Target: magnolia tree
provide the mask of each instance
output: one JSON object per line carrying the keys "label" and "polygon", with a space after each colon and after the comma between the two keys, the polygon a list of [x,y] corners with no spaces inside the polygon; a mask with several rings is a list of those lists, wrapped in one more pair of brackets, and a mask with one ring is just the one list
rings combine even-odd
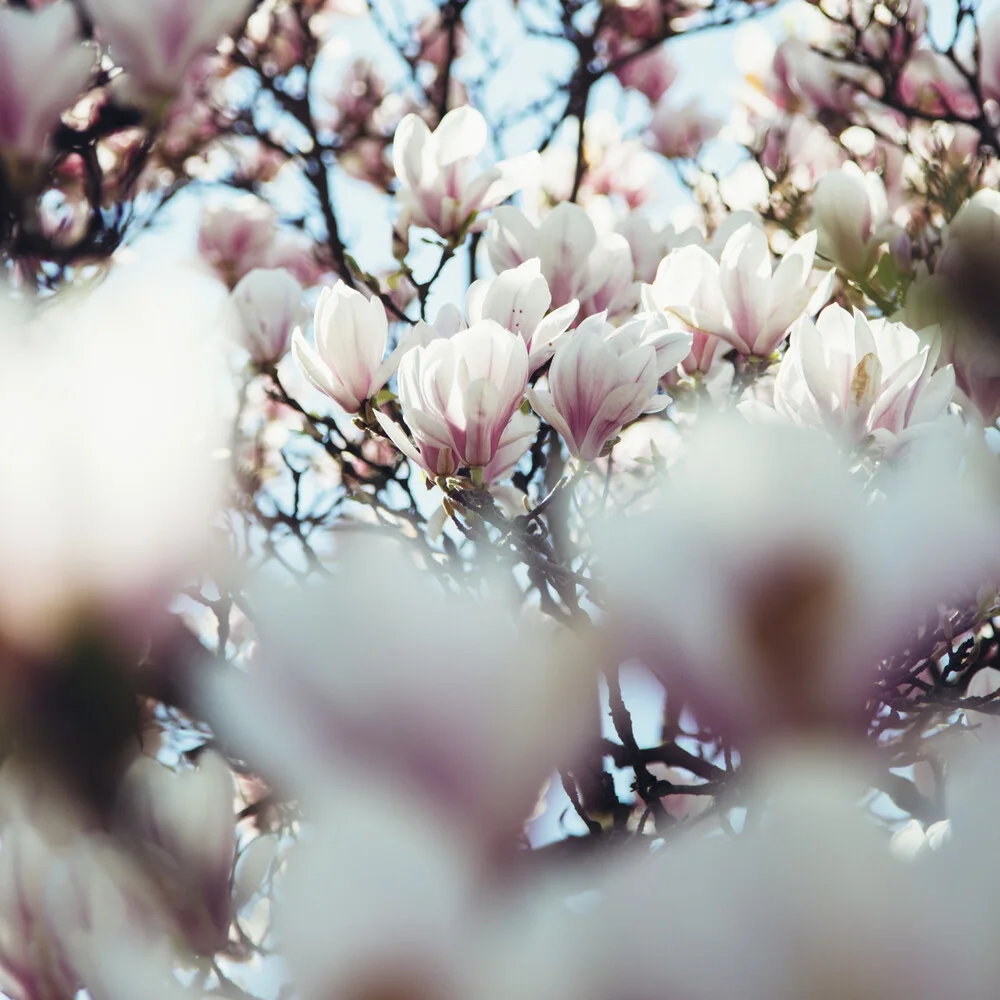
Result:
{"label": "magnolia tree", "polygon": [[[963,0],[929,31],[924,0],[804,3],[778,43],[756,22],[717,36],[718,53],[736,44],[747,78],[726,113],[677,96],[683,36],[754,19],[767,0],[263,0],[12,0],[0,5],[0,421],[4,429],[0,516],[0,987],[12,1000],[248,998],[375,1000],[608,1000],[995,997],[999,733],[1000,411],[1000,15],[983,17]],[[197,253],[167,265],[197,215]]]}

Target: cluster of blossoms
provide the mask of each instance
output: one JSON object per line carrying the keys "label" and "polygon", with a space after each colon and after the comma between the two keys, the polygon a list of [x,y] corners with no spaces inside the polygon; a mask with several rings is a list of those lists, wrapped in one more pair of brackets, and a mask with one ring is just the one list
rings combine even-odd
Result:
{"label": "cluster of blossoms", "polygon": [[[258,1000],[613,1000],[617,998],[985,1000],[998,992],[991,848],[997,830],[1000,692],[1000,292],[1000,16],[959,7],[951,45],[936,47],[922,1],[796,6],[789,38],[736,37],[748,79],[730,121],[683,97],[675,37],[754,16],[770,0],[447,1],[415,8],[388,0],[38,0],[0,3],[0,328],[0,421],[6,430],[0,508],[0,987],[12,1000]],[[152,241],[119,250],[182,191],[199,212],[194,263],[141,267]],[[535,102],[511,75],[569,71]],[[668,217],[668,181],[693,197]]]}

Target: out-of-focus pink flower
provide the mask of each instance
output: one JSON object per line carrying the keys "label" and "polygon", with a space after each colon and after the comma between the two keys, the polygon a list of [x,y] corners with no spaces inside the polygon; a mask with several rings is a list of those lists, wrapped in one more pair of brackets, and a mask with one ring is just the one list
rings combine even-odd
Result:
{"label": "out-of-focus pink flower", "polygon": [[[747,223],[728,239],[718,264],[706,251],[696,247],[683,248],[676,253],[684,255],[683,268],[666,270],[660,292],[654,295],[689,327],[720,337],[744,356],[768,358],[786,337],[789,328],[805,311],[814,293],[808,285],[816,246],[816,234],[811,232],[800,238],[789,248],[772,274],[771,254],[766,235],[759,227]],[[696,288],[699,304],[666,303],[666,299],[686,294],[676,281],[683,274],[693,283],[687,294]]]}
{"label": "out-of-focus pink flower", "polygon": [[651,333],[659,335],[661,326],[659,319],[641,315],[616,329],[610,326],[602,314],[587,319],[557,346],[547,378],[548,390],[528,389],[528,399],[533,409],[561,434],[571,455],[583,461],[593,461],[624,427],[646,412],[662,409],[670,399],[655,395],[661,375],[678,364],[688,352],[690,342],[688,334],[674,333],[663,341],[658,352]]}
{"label": "out-of-focus pink flower", "polygon": [[378,297],[368,298],[339,280],[332,288],[324,289],[317,304],[314,317],[315,350],[310,346],[299,330],[293,335],[292,352],[304,374],[317,389],[330,397],[347,412],[356,413],[383,387],[392,373],[392,361],[383,358],[388,338],[388,324],[384,306]]}
{"label": "out-of-focus pink flower", "polygon": [[[875,497],[851,468],[851,460],[822,430],[773,424],[749,424],[736,417],[694,429],[659,501],[649,512],[609,524],[601,554],[609,592],[615,594],[614,620],[627,647],[668,680],[671,691],[686,691],[693,705],[745,743],[789,730],[811,733],[824,726],[851,732],[864,717],[867,693],[880,660],[896,651],[936,602],[958,600],[994,574],[1000,554],[1000,533],[994,519],[996,485],[990,481],[992,458],[969,448],[958,462],[953,441],[932,435],[913,443],[912,460],[880,470]],[[699,567],[697,572],[675,575],[662,572],[665,558]],[[728,628],[711,628],[723,608]]]}
{"label": "out-of-focus pink flower", "polygon": [[576,317],[579,307],[575,299],[548,313],[552,298],[538,258],[532,258],[514,268],[502,271],[496,278],[479,280],[470,286],[467,297],[467,309],[470,325],[484,319],[491,319],[525,340],[529,355],[529,371],[534,372],[552,356],[558,338],[562,336]]}
{"label": "out-of-focus pink flower", "polygon": [[289,228],[279,228],[271,245],[266,252],[260,266],[271,268],[283,268],[291,273],[303,287],[312,287],[319,283],[329,271],[317,256],[317,247],[315,242],[305,231]]}
{"label": "out-of-focus pink flower", "polygon": [[203,210],[198,236],[198,251],[207,263],[216,270],[230,288],[234,288],[241,278],[255,268],[266,266],[265,261],[277,233],[277,217],[273,209],[260,198],[248,194],[230,203],[210,204]]}
{"label": "out-of-focus pink flower", "polygon": [[928,115],[938,116],[953,115],[971,119],[977,117],[980,111],[979,105],[965,77],[949,58],[931,49],[924,48],[915,52],[907,62],[897,83],[898,96],[907,106]]}
{"label": "out-of-focus pink flower", "polygon": [[649,127],[649,144],[657,152],[669,158],[696,158],[705,142],[716,136],[722,124],[720,119],[705,112],[697,99],[691,99],[678,107],[665,98],[657,103]]}
{"label": "out-of-focus pink flower", "polygon": [[955,373],[950,365],[934,370],[942,348],[939,334],[919,336],[901,323],[871,322],[857,310],[853,316],[834,303],[823,310],[815,324],[805,318],[793,329],[790,346],[782,361],[774,388],[774,407],[780,415],[799,423],[825,426],[849,446],[861,444],[871,436],[883,452],[894,452],[915,435],[929,431],[946,413],[955,391]]}
{"label": "out-of-focus pink flower", "polygon": [[123,778],[120,805],[123,823],[145,858],[147,869],[161,888],[162,896],[195,953],[208,956],[224,946],[232,917],[231,882],[236,851],[233,777],[221,758],[207,753],[195,769],[176,772],[146,756],[140,756]]}
{"label": "out-of-focus pink flower", "polygon": [[790,37],[779,44],[774,56],[774,73],[792,95],[805,104],[804,109],[829,109],[842,115],[852,111],[860,95],[881,96],[883,85],[879,75],[875,70],[826,57],[800,38]]}
{"label": "out-of-focus pink flower", "polygon": [[115,60],[127,72],[130,90],[137,100],[156,102],[170,97],[180,88],[189,69],[198,56],[214,48],[222,37],[242,24],[250,7],[249,0],[215,0],[208,4],[195,0],[152,0],[139,4],[126,0],[85,0],[84,5]]}
{"label": "out-of-focus pink flower", "polygon": [[850,276],[866,277],[876,262],[879,246],[897,234],[899,228],[890,221],[885,187],[877,174],[862,172],[855,163],[848,162],[838,171],[829,173],[818,182],[814,191],[812,223],[818,231],[817,253]]}
{"label": "out-of-focus pink flower", "polygon": [[288,350],[293,330],[300,322],[303,310],[302,299],[302,286],[286,269],[254,269],[241,279],[230,297],[239,319],[240,337],[255,365],[275,364]]}
{"label": "out-of-focus pink flower", "polygon": [[500,162],[484,171],[476,169],[475,161],[487,144],[487,123],[479,112],[467,105],[450,111],[432,133],[417,114],[409,114],[400,122],[394,138],[393,163],[400,186],[397,196],[401,211],[396,230],[403,233],[412,225],[431,229],[444,238],[455,239],[468,231],[481,231],[487,223],[478,215],[498,205],[521,187],[538,167],[538,154],[534,152]]}
{"label": "out-of-focus pink flower", "polygon": [[[437,339],[425,346],[418,346],[404,354],[399,363],[398,390],[404,417],[415,438],[435,450],[450,451],[464,467],[480,470],[492,462],[497,453],[503,433],[523,398],[529,372],[528,351],[524,339],[491,320],[483,320],[449,338]],[[437,474],[447,474],[454,469],[441,471]]]}
{"label": "out-of-focus pink flower", "polygon": [[661,44],[645,53],[630,59],[616,70],[615,74],[622,86],[636,90],[643,94],[652,104],[656,104],[676,80],[678,71],[669,55],[665,45]]}
{"label": "out-of-focus pink flower", "polygon": [[50,133],[59,125],[61,114],[70,108],[81,94],[95,65],[95,49],[81,40],[77,15],[71,4],[59,1],[35,13],[8,6],[0,7],[0,156],[17,161],[32,162],[45,157]]}
{"label": "out-of-focus pink flower", "polygon": [[436,69],[440,71],[450,58],[460,58],[464,52],[467,44],[467,33],[463,22],[459,20],[454,29],[454,50],[450,52],[449,32],[442,24],[440,11],[435,11],[422,19],[418,25],[416,33],[419,46],[417,57],[420,61],[433,64]]}
{"label": "out-of-focus pink flower", "polygon": [[784,130],[776,125],[767,130],[760,164],[777,176],[787,173],[791,181],[799,191],[810,191],[819,179],[831,171],[839,169],[846,156],[844,149],[830,134],[826,128],[806,115],[794,115]]}
{"label": "out-of-focus pink flower", "polygon": [[576,204],[566,202],[557,205],[536,228],[520,210],[507,206],[496,209],[489,225],[486,241],[491,262],[498,272],[513,268],[532,258],[538,258],[554,304],[560,307],[575,299],[581,302],[602,302],[597,310],[624,311],[626,295],[632,280],[631,252],[625,239],[618,234],[609,233],[599,237],[593,222],[585,210]]}

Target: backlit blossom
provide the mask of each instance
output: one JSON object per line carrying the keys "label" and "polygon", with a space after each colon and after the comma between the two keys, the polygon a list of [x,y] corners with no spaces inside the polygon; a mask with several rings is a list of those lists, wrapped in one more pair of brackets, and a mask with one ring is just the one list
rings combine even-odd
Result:
{"label": "backlit blossom", "polygon": [[0,8],[0,156],[30,162],[45,156],[49,137],[60,122],[60,116],[72,106],[80,96],[94,68],[96,54],[93,46],[82,42],[77,14],[69,2],[57,2],[41,10],[31,11],[5,5]]}
{"label": "backlit blossom", "polygon": [[147,858],[149,869],[161,886],[163,895],[194,951],[209,955],[224,945],[231,918],[230,886],[236,850],[233,778],[222,759],[207,753],[197,768],[176,772],[143,755],[128,770],[122,785],[120,808],[124,828]]}
{"label": "backlit blossom", "polygon": [[864,173],[854,163],[848,162],[840,170],[828,173],[819,180],[813,193],[812,205],[813,209],[812,223],[818,231],[817,254],[851,276],[866,277],[876,262],[879,246],[893,237],[899,230],[890,220],[885,186],[876,173]]}
{"label": "backlit blossom", "polygon": [[[1000,533],[994,525],[995,486],[987,485],[985,455],[969,453],[964,473],[956,472],[954,442],[928,436],[917,458],[879,474],[879,497],[871,496],[834,443],[823,432],[799,427],[749,424],[733,418],[694,429],[652,509],[609,525],[602,554],[622,641],[728,730],[746,740],[789,728],[855,725],[879,659],[892,654],[931,607],[977,587],[1000,557]],[[663,573],[667,563],[691,567],[683,574]],[[720,612],[726,616],[727,628],[715,628]]]}
{"label": "backlit blossom", "polygon": [[826,426],[849,445],[861,444],[871,437],[882,450],[893,451],[914,435],[928,429],[945,414],[955,392],[955,374],[950,365],[935,370],[941,348],[940,336],[934,331],[921,338],[906,326],[881,320],[871,323],[857,310],[853,317],[838,305],[830,305],[820,315],[815,324],[804,319],[793,330],[790,346],[783,359],[774,387],[774,409],[796,422]]}
{"label": "backlit blossom", "polygon": [[[6,643],[56,643],[86,615],[107,615],[131,629],[142,629],[178,575],[184,576],[206,556],[210,519],[220,497],[222,464],[212,455],[223,439],[220,408],[227,381],[214,357],[212,284],[188,272],[160,266],[155,273],[137,267],[120,269],[90,293],[68,288],[42,310],[16,315],[12,299],[0,296],[8,336],[3,342],[0,369],[0,423],[19,430],[5,436],[4,454],[8,474],[0,485],[0,563],[18,572],[0,572],[0,630]],[[98,385],[114,385],[114,393],[94,392]]]}
{"label": "backlit blossom", "polygon": [[401,212],[396,231],[403,233],[412,225],[431,229],[444,238],[453,239],[466,232],[482,230],[487,223],[479,215],[501,203],[522,186],[532,171],[537,170],[538,154],[532,153],[502,161],[485,170],[479,170],[475,162],[485,148],[488,138],[486,121],[479,112],[467,105],[450,111],[432,133],[419,115],[408,114],[396,129],[393,147],[393,163],[400,187],[397,196]]}
{"label": "backlit blossom", "polygon": [[[298,790],[308,803],[323,803],[363,767],[369,788],[399,791],[398,804],[419,797],[471,837],[471,847],[501,843],[521,829],[550,770],[567,761],[591,732],[584,691],[593,674],[584,652],[569,636],[553,634],[511,606],[504,583],[484,572],[479,595],[451,588],[432,570],[416,566],[405,545],[368,536],[344,541],[338,551],[338,568],[325,585],[262,600],[263,640],[258,667],[251,675],[205,677],[205,687],[219,709],[227,737],[237,740],[282,785]],[[373,647],[369,630],[373,594],[382,612],[378,645]]]}
{"label": "backlit blossom", "polygon": [[109,46],[112,57],[127,72],[129,85],[135,96],[143,100],[156,100],[171,96],[181,85],[188,70],[199,55],[214,48],[226,34],[240,27],[250,8],[249,0],[215,0],[208,4],[195,0],[152,0],[139,4],[126,0],[85,0],[86,10],[95,23],[102,39]]}
{"label": "backlit blossom", "polygon": [[[493,320],[483,320],[449,338],[441,338],[408,351],[399,362],[398,391],[404,418],[417,439],[429,448],[452,453],[460,464],[474,470],[489,465],[497,453],[503,433],[523,398],[529,372],[528,351],[523,338],[505,329]],[[454,471],[438,464],[438,475],[445,475]]]}
{"label": "backlit blossom", "polygon": [[905,104],[928,115],[937,116],[957,115],[962,118],[975,118],[980,111],[979,104],[962,73],[947,56],[930,49],[919,49],[909,58],[897,84],[899,96]]}
{"label": "backlit blossom", "polygon": [[557,341],[566,331],[578,314],[578,303],[573,300],[548,313],[552,298],[538,259],[533,258],[516,267],[502,271],[496,278],[479,280],[470,286],[467,297],[468,318],[471,325],[483,319],[491,319],[523,338],[528,349],[530,370],[534,371],[552,356]]}
{"label": "backlit blossom", "polygon": [[691,159],[696,158],[706,142],[716,136],[722,125],[721,120],[707,112],[698,101],[693,99],[679,105],[666,97],[656,104],[648,129],[648,144],[656,151],[669,158]]}
{"label": "backlit blossom", "polygon": [[253,195],[245,195],[233,202],[210,204],[203,209],[198,235],[198,252],[230,288],[234,288],[241,278],[255,268],[271,266],[266,260],[278,232],[277,215],[267,202]]}
{"label": "backlit blossom", "polygon": [[283,269],[254,269],[241,279],[232,293],[231,301],[237,313],[240,338],[255,365],[264,365],[276,363],[287,351],[293,331],[303,314],[302,287],[289,272]]}
{"label": "backlit blossom", "polygon": [[392,372],[392,362],[384,358],[388,336],[388,323],[384,307],[378,296],[369,299],[343,282],[339,282],[331,288],[324,289],[317,304],[314,317],[315,348],[311,347],[299,330],[293,335],[292,352],[306,377],[321,392],[329,396],[345,411],[355,413],[384,386]]}
{"label": "backlit blossom", "polygon": [[[721,338],[743,355],[767,358],[779,347],[792,324],[804,314],[814,293],[809,284],[816,244],[816,233],[807,233],[790,247],[772,273],[772,262],[766,234],[756,226],[747,223],[728,239],[718,264],[706,251],[696,247],[682,248],[674,253],[683,256],[683,269],[662,265],[663,273],[653,297],[690,327]],[[696,298],[698,302],[667,302],[672,299]]]}
{"label": "backlit blossom", "polygon": [[616,329],[610,326],[602,314],[586,319],[573,333],[558,344],[547,378],[548,389],[528,389],[528,398],[534,410],[561,434],[571,455],[583,461],[592,461],[598,457],[607,443],[616,437],[623,427],[645,413],[660,409],[668,403],[668,397],[656,397],[656,390],[660,377],[680,362],[689,351],[690,339],[686,333],[660,331],[661,320],[647,316],[638,317]]}
{"label": "backlit blossom", "polygon": [[575,300],[588,304],[587,314],[607,310],[613,313],[627,305],[626,298],[633,276],[630,250],[624,238],[614,232],[598,235],[595,225],[584,208],[569,202],[562,202],[546,215],[539,226],[535,227],[519,209],[506,206],[495,211],[488,227],[486,242],[491,262],[498,272],[516,267],[528,260],[537,258],[551,294],[552,304],[558,307]]}

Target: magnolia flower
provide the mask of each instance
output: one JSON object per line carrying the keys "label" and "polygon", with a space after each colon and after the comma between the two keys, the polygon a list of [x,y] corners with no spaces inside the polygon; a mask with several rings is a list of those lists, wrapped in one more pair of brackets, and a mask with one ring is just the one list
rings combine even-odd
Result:
{"label": "magnolia flower", "polygon": [[901,100],[910,107],[932,116],[945,116],[956,115],[961,118],[974,119],[980,112],[979,104],[963,74],[947,56],[928,48],[921,48],[913,53],[903,69],[897,84],[898,93]]}
{"label": "magnolia flower", "polygon": [[881,97],[883,82],[877,71],[868,67],[847,63],[826,56],[800,38],[790,37],[779,43],[774,55],[774,72],[781,85],[797,104],[806,103],[805,109],[830,109],[841,114],[848,114],[853,111],[862,93]]}
{"label": "magnolia flower", "polygon": [[902,317],[914,330],[933,325],[941,328],[942,350],[938,363],[953,365],[959,398],[966,413],[979,414],[986,424],[994,423],[1000,413],[1000,353],[995,332],[995,317],[992,285],[996,274],[1000,233],[1000,193],[985,189],[979,191],[962,206],[945,231],[943,245],[933,274],[920,273],[910,287]]}
{"label": "magnolia flower", "polygon": [[[64,791],[47,783],[41,792],[36,784],[31,788],[43,801],[33,803],[30,811],[4,823],[0,836],[0,989],[15,1000],[63,1000],[83,990],[103,1000],[126,1000],[139,994],[161,1000],[175,1000],[186,995],[170,976],[171,965],[177,958],[168,942],[175,931],[138,866],[131,863],[118,843],[84,829],[91,824],[68,807]],[[3,786],[3,807],[10,808],[11,785]]]}
{"label": "magnolia flower", "polygon": [[214,0],[210,4],[194,0],[148,0],[140,5],[126,0],[85,0],[84,5],[115,60],[127,72],[130,89],[143,102],[168,98],[179,89],[189,69],[199,55],[214,48],[223,36],[241,26],[249,10],[249,0]]}
{"label": "magnolia flower", "polygon": [[463,466],[480,471],[495,459],[504,431],[523,398],[529,372],[528,353],[524,339],[491,320],[483,320],[449,338],[435,339],[426,346],[416,347],[404,354],[398,365],[398,391],[404,418],[420,445],[422,465],[436,469],[436,475],[447,475],[457,470],[448,466],[448,452]]}
{"label": "magnolia flower", "polygon": [[545,277],[541,274],[540,261],[535,257],[514,268],[503,271],[495,278],[476,281],[470,286],[467,296],[467,309],[469,322],[474,324],[483,319],[490,319],[523,338],[529,351],[529,370],[534,372],[552,356],[557,339],[563,335],[576,317],[580,305],[573,300],[547,314],[552,298]]}
{"label": "magnolia flower", "polygon": [[324,289],[316,306],[314,320],[315,350],[309,345],[300,331],[296,331],[292,340],[292,352],[301,369],[311,383],[349,413],[359,413],[367,400],[378,393],[391,375],[394,362],[383,359],[388,337],[388,324],[384,307],[377,296],[370,299],[341,281],[331,288]]}
{"label": "magnolia flower", "polygon": [[72,106],[80,96],[95,65],[95,50],[81,41],[77,15],[71,3],[60,1],[41,10],[31,11],[8,6],[0,7],[0,156],[32,162],[45,156],[50,134],[59,125],[61,114]]}
{"label": "magnolia flower", "polygon": [[613,72],[623,87],[635,89],[644,95],[652,104],[656,104],[677,79],[678,71],[665,45],[660,45],[640,55],[629,58]]}
{"label": "magnolia flower", "polygon": [[[644,284],[641,289],[641,300],[644,309],[650,312],[671,312],[679,307],[694,309],[705,314],[715,306],[717,295],[714,268],[705,266],[705,253],[700,246],[689,245],[668,253],[661,261],[652,284]],[[692,335],[691,352],[682,362],[685,374],[708,373],[714,361],[724,343],[720,337],[684,323]]]}
{"label": "magnolia flower", "polygon": [[[705,715],[743,741],[766,738],[775,731],[855,727],[864,712],[866,693],[878,662],[896,651],[938,601],[961,600],[965,590],[994,575],[1000,551],[1000,534],[994,522],[995,486],[988,483],[992,460],[968,448],[960,471],[953,441],[929,435],[907,462],[880,470],[874,497],[827,434],[807,428],[732,420],[700,422],[690,434],[657,503],[644,513],[609,524],[600,550],[607,593],[615,595],[612,620],[628,654],[637,654]],[[663,574],[667,562],[699,569],[681,574]],[[725,614],[726,628],[718,628],[719,613]]]}
{"label": "magnolia flower", "polygon": [[[415,431],[411,439],[404,429],[380,411],[374,411],[376,419],[392,443],[432,479],[456,473],[463,463],[451,448],[442,448],[439,444]],[[492,487],[510,477],[516,465],[531,445],[540,425],[536,418],[517,409],[501,435],[494,457],[483,469],[483,485]],[[509,495],[497,489],[490,489],[502,503],[509,499]]]}
{"label": "magnolia flower", "polygon": [[[801,744],[781,748],[797,767],[769,759],[756,770],[765,772],[748,794],[748,809],[764,818],[760,828],[727,837],[679,836],[668,848],[606,874],[588,919],[596,950],[610,949],[617,957],[614,970],[603,971],[595,960],[593,996],[740,998],[747,1000],[792,1000],[796,998],[868,997],[880,1000],[932,1000],[944,996],[973,1000],[992,994],[998,965],[991,935],[992,873],[984,878],[981,856],[970,845],[961,853],[947,849],[915,866],[892,855],[884,834],[855,803],[865,791],[867,772],[854,760],[845,763],[842,746],[811,754]],[[981,824],[975,846],[986,851],[996,828],[995,805],[989,822]],[[644,945],[642,928],[655,927],[669,945],[656,949]],[[928,933],[927,914],[934,914],[934,932]],[[811,770],[802,769],[804,755]]]}
{"label": "magnolia flower", "polygon": [[656,104],[648,129],[648,143],[655,151],[668,158],[696,158],[705,143],[717,135],[722,125],[722,121],[704,110],[697,99],[691,99],[678,106],[665,97]]}
{"label": "magnolia flower", "polygon": [[478,916],[475,906],[476,860],[470,846],[443,818],[406,789],[370,782],[364,787],[347,786],[336,799],[322,805],[315,828],[292,850],[276,916],[276,928],[297,991],[307,997],[462,996],[456,980]]}
{"label": "magnolia flower", "polygon": [[598,237],[596,227],[584,208],[570,202],[562,202],[546,215],[540,226],[535,227],[522,212],[512,207],[501,207],[495,212],[487,230],[486,244],[493,267],[499,272],[516,267],[528,260],[538,258],[541,272],[547,282],[553,304],[560,307],[574,300],[590,303],[595,311],[617,312],[625,307],[624,299],[633,278],[631,254],[627,241],[618,233],[608,233]]}
{"label": "magnolia flower", "polygon": [[522,187],[531,172],[537,170],[538,154],[534,152],[500,162],[483,172],[476,172],[474,161],[487,145],[487,123],[479,112],[466,105],[450,111],[432,133],[417,114],[407,114],[396,129],[393,148],[393,163],[399,183],[398,199],[402,210],[396,231],[405,232],[411,224],[431,229],[444,238],[455,240],[469,231],[482,231],[486,221],[476,218],[480,213],[494,208]]}
{"label": "magnolia flower", "polygon": [[240,338],[256,366],[272,365],[282,358],[288,349],[293,329],[298,325],[302,311],[302,287],[286,269],[254,269],[242,278],[230,297],[238,317]]}
{"label": "magnolia flower", "polygon": [[[338,544],[338,568],[325,585],[258,600],[262,625],[257,668],[252,675],[219,673],[204,682],[220,728],[277,781],[301,794],[304,803],[323,803],[362,768],[368,790],[378,787],[398,790],[397,804],[421,799],[482,847],[511,846],[552,769],[568,762],[592,732],[587,696],[594,679],[586,654],[568,635],[550,632],[522,614],[508,601],[506,583],[483,571],[476,592],[443,586],[444,578],[415,564],[410,548],[384,538],[359,537]],[[378,595],[377,642],[373,642],[372,595]]]}
{"label": "magnolia flower", "polygon": [[120,806],[123,823],[147,858],[147,868],[161,886],[164,898],[194,951],[199,954],[212,954],[225,943],[231,918],[230,885],[235,857],[234,787],[231,773],[221,758],[208,754],[202,757],[197,768],[176,772],[147,757],[141,755],[126,774],[122,785]]}
{"label": "magnolia flower", "polygon": [[902,324],[883,321],[869,322],[859,310],[852,316],[836,304],[824,309],[815,324],[805,318],[793,330],[790,347],[783,358],[774,387],[774,408],[782,415],[798,423],[825,425],[852,446],[872,438],[884,450],[894,449],[943,417],[955,393],[955,373],[950,365],[934,371],[941,349],[940,336],[933,332],[922,338]]}
{"label": "magnolia flower", "polygon": [[[808,285],[816,244],[816,233],[808,233],[790,246],[772,275],[771,255],[766,235],[759,227],[747,224],[735,232],[726,243],[718,264],[706,251],[696,247],[683,248],[675,253],[683,256],[683,264],[673,269],[665,267],[659,290],[651,293],[651,300],[661,302],[691,327],[723,339],[742,355],[768,358],[783,341],[791,325],[804,314],[814,294]],[[681,301],[667,304],[666,300],[674,297],[698,300],[698,306]],[[685,288],[676,279],[686,277]]]}
{"label": "magnolia flower", "polygon": [[828,173],[819,180],[814,190],[812,223],[818,231],[817,254],[851,276],[866,277],[876,263],[879,246],[893,237],[899,230],[890,220],[885,186],[876,173],[863,173],[855,163],[847,162],[839,170]]}
{"label": "magnolia flower", "polygon": [[46,879],[55,862],[55,851],[31,824],[21,821],[4,825],[0,853],[0,987],[6,995],[22,1000],[38,1000],[74,996],[80,986],[79,976],[57,946],[44,912]]}
{"label": "magnolia flower", "polygon": [[[134,266],[119,268],[90,293],[69,289],[46,304],[46,309],[18,317],[9,313],[14,303],[0,294],[6,337],[0,351],[0,423],[20,429],[5,439],[4,459],[8,473],[0,484],[0,592],[0,632],[5,646],[57,644],[95,615],[130,632],[149,625],[172,591],[176,577],[187,578],[208,552],[210,525],[221,491],[222,466],[214,452],[225,441],[220,391],[227,383],[208,324],[216,309],[206,307],[213,284],[186,271],[160,267],[154,272]],[[94,393],[94,384],[115,385],[114,394]],[[136,332],[136,316],[142,316],[141,337]]]}
{"label": "magnolia flower", "polygon": [[229,288],[234,288],[241,278],[255,268],[270,266],[266,260],[278,232],[277,215],[268,203],[253,195],[247,194],[232,202],[209,204],[203,209],[198,235],[198,252],[219,275]]}
{"label": "magnolia flower", "polygon": [[593,461],[621,430],[644,413],[662,409],[670,398],[655,396],[660,376],[678,364],[688,352],[691,341],[686,333],[665,332],[649,316],[640,316],[617,329],[608,324],[603,314],[586,319],[570,336],[558,343],[548,376],[548,390],[529,389],[527,395],[532,408],[559,432],[572,455],[582,461]]}

